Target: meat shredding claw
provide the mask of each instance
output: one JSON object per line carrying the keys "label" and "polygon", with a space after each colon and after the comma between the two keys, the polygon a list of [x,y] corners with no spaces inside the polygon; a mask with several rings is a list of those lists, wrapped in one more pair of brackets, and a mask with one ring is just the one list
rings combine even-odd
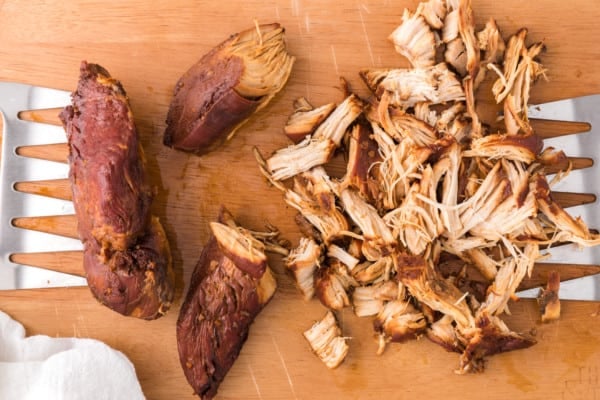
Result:
{"label": "meat shredding claw", "polygon": [[[545,138],[544,142],[545,148],[550,146],[564,151],[568,157],[583,157],[590,160],[589,167],[572,171],[566,179],[560,181],[552,190],[570,193],[576,193],[587,192],[594,201],[590,203],[576,206],[569,208],[569,213],[575,217],[580,216],[590,228],[596,230],[600,230],[600,168],[596,162],[600,156],[600,94],[561,100],[530,106],[528,111],[530,119],[576,122],[582,122],[587,131]],[[567,245],[550,249],[551,258],[543,261],[564,264],[593,265],[600,265],[600,246],[596,246],[580,249],[573,245]],[[600,275],[593,275],[561,283],[561,290],[558,297],[585,300],[600,300]],[[519,295],[527,296],[538,292],[530,290]]]}
{"label": "meat shredding claw", "polygon": [[[87,284],[84,278],[43,268],[24,265],[14,262],[12,255],[25,253],[74,252],[82,250],[81,242],[76,238],[16,227],[14,222],[17,217],[66,216],[74,214],[74,209],[71,201],[16,190],[15,183],[68,178],[68,167],[67,163],[27,157],[18,154],[19,147],[45,145],[67,142],[62,126],[20,119],[21,111],[60,108],[70,103],[70,92],[16,83],[0,82],[0,114],[2,118],[2,152],[0,163],[0,290],[81,285]],[[586,157],[591,160],[600,154],[600,116],[594,111],[600,108],[600,95],[595,95],[530,106],[529,117],[535,119],[587,122],[588,132],[545,138],[545,145],[564,150],[568,156]],[[593,166],[572,171],[568,177],[556,185],[552,190],[576,193],[587,192],[594,201],[588,204],[575,206],[568,210],[572,215],[581,217],[592,229],[600,229],[600,206],[599,202],[600,168]],[[600,247],[580,249],[568,245],[550,249],[551,258],[543,261],[562,264],[600,266]],[[566,299],[600,300],[600,275],[593,275],[561,283],[560,297]],[[518,292],[521,297],[535,297],[538,293],[537,288]]]}
{"label": "meat shredding claw", "polygon": [[23,120],[19,118],[20,111],[48,109],[62,107],[70,103],[70,92],[16,83],[0,82],[0,113],[2,117],[2,150],[0,164],[0,289],[33,288],[72,285],[85,285],[85,279],[71,275],[36,267],[20,265],[11,261],[11,254],[25,253],[81,250],[82,246],[79,240],[53,234],[15,227],[13,222],[16,217],[29,217],[67,215],[75,213],[72,202],[65,200],[34,194],[21,193],[15,189],[15,183],[22,182],[59,179],[68,177],[68,165],[64,163],[20,156],[17,151],[20,146],[34,146],[67,142],[65,132],[61,126]]}

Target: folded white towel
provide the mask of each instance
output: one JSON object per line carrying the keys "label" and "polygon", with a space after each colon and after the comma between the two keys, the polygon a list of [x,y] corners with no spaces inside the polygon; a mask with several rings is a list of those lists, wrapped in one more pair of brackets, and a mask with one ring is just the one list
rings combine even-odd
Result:
{"label": "folded white towel", "polygon": [[0,399],[12,400],[45,399],[57,399],[66,400],[70,399],[113,400],[123,399],[131,400],[144,399],[133,365],[124,354],[95,339],[63,338],[53,338],[42,335],[26,337],[24,327],[0,310]]}

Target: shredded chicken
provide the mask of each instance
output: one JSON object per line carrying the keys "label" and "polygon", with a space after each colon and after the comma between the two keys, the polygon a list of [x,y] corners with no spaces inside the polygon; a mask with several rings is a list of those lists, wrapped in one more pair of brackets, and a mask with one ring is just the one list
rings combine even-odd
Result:
{"label": "shredded chicken", "polygon": [[352,187],[358,190],[361,195],[373,202],[377,201],[380,191],[375,172],[371,167],[374,163],[381,161],[377,143],[373,137],[372,129],[370,125],[362,123],[357,123],[352,129],[349,135],[348,156],[348,161],[346,169],[346,173],[341,184],[342,187]]}
{"label": "shredded chicken", "polygon": [[360,286],[355,289],[352,295],[352,301],[355,314],[360,317],[375,315],[382,311],[386,302],[398,299],[399,295],[403,291],[399,290],[398,283],[391,281],[387,281],[365,286]]}
{"label": "shredded chicken", "polygon": [[484,29],[476,33],[479,49],[484,52],[481,61],[481,67],[475,79],[475,89],[484,80],[488,69],[491,69],[490,65],[495,65],[502,62],[506,45],[501,35],[498,27],[494,19],[491,19],[486,22]]}
{"label": "shredded chicken", "polygon": [[508,134],[516,134],[522,132],[529,134],[532,130],[527,117],[527,108],[531,84],[541,76],[545,77],[545,70],[536,59],[544,49],[544,43],[536,43],[527,48],[525,42],[527,30],[523,29],[509,39],[505,52],[504,69],[501,73],[492,63],[487,66],[497,72],[499,76],[492,89],[497,102],[504,102],[504,116],[506,129]]}
{"label": "shredded chicken", "polygon": [[304,336],[309,343],[313,351],[327,367],[333,369],[340,365],[347,355],[349,347],[345,338],[341,336],[341,331],[332,312],[328,311],[322,320],[315,323],[311,328],[304,332]]}
{"label": "shredded chicken", "polygon": [[317,242],[313,239],[302,237],[298,246],[290,251],[288,255],[285,259],[285,265],[294,275],[297,285],[305,300],[309,300],[314,296],[315,288],[315,281],[314,277],[316,269],[320,266],[321,248]]}
{"label": "shredded chicken", "polygon": [[445,63],[439,63],[426,68],[412,69],[369,69],[361,71],[361,76],[367,85],[372,90],[381,98],[389,97],[389,106],[406,109],[418,103],[427,101],[433,104],[442,104],[454,101],[464,100],[465,96],[462,87],[455,74],[449,70]]}
{"label": "shredded chicken", "polygon": [[[402,24],[391,34],[389,38],[393,43],[397,52],[406,57],[411,63],[416,68],[433,66],[435,59],[435,52],[436,44],[435,35],[426,21],[423,15],[405,10],[402,19]],[[434,16],[428,13],[430,17]]]}
{"label": "shredded chicken", "polygon": [[440,29],[443,27],[444,21],[447,11],[447,6],[445,0],[429,0],[424,2],[419,3],[417,10],[415,14],[422,15],[426,22],[434,29]]}
{"label": "shredded chicken", "polygon": [[322,165],[328,162],[331,158],[336,148],[336,144],[332,141],[327,139],[321,140],[314,139],[310,136],[308,136],[298,144],[280,150],[267,160],[267,166],[272,176],[272,180],[284,180],[294,176],[299,173],[306,171],[313,167]]}
{"label": "shredded chicken", "polygon": [[446,314],[436,321],[430,324],[426,333],[427,337],[433,342],[438,344],[447,350],[462,353],[464,349],[464,346],[458,336],[453,323],[453,319],[451,315]]}
{"label": "shredded chicken", "polygon": [[538,298],[541,314],[541,318],[542,322],[548,322],[560,319],[561,308],[559,296],[560,278],[558,271],[552,270],[548,276],[547,288],[541,290]]}
{"label": "shredded chicken", "polygon": [[328,247],[327,256],[338,259],[341,262],[351,271],[357,266],[360,260],[353,256],[341,247],[335,244],[332,244]]}
{"label": "shredded chicken", "polygon": [[478,372],[483,371],[485,358],[494,354],[526,348],[533,345],[537,342],[531,337],[511,331],[500,318],[484,314],[479,316],[476,322],[475,328],[464,335],[465,347],[460,357],[459,366],[455,373],[462,374],[469,372]]}
{"label": "shredded chicken", "polygon": [[383,306],[373,322],[375,331],[380,337],[379,347],[377,353],[379,355],[383,353],[385,345],[388,341],[395,342],[401,342],[416,338],[425,331],[427,324],[424,314],[408,302],[401,300],[394,300],[388,302]]}
{"label": "shredded chicken", "polygon": [[444,20],[444,24],[441,30],[441,35],[443,43],[448,43],[458,38],[459,38],[459,12],[458,8],[454,5],[448,4],[450,5],[449,9]]}
{"label": "shredded chicken", "polygon": [[475,25],[474,21],[473,12],[471,5],[471,0],[460,0],[457,5],[451,6],[459,11],[459,33],[464,45],[467,57],[466,62],[466,72],[471,80],[477,76],[480,62],[480,51],[474,29]]}
{"label": "shredded chicken", "polygon": [[[306,299],[314,292],[324,306],[334,311],[352,306],[357,316],[371,317],[378,344],[376,354],[382,354],[389,343],[425,336],[446,349],[460,354],[456,373],[482,371],[488,356],[531,346],[536,342],[526,334],[512,331],[501,318],[508,313],[524,278],[531,275],[536,262],[552,251],[552,246],[571,242],[583,247],[600,245],[600,234],[591,231],[581,219],[572,216],[554,200],[550,187],[570,172],[565,154],[554,148],[543,149],[543,142],[530,125],[527,114],[531,85],[546,72],[538,59],[544,49],[543,43],[527,44],[527,29],[522,29],[505,41],[492,18],[476,33],[471,0],[430,0],[420,3],[414,12],[407,10],[390,37],[397,51],[408,58],[412,68],[363,69],[359,74],[373,95],[364,102],[351,94],[317,126],[307,123],[312,133],[296,145],[277,151],[267,162],[257,157],[262,172],[274,186],[283,192],[286,203],[297,210],[318,233],[304,239],[285,259]],[[478,114],[476,91],[489,72],[495,74],[491,94],[503,109],[504,129],[489,131],[490,122]],[[557,294],[560,277],[553,274],[539,298],[543,321],[558,318],[561,309]],[[336,150],[343,150],[347,164],[342,177],[335,176],[336,167],[324,169]],[[551,182],[546,177],[546,165],[567,165]],[[297,118],[320,109],[306,104],[295,105]],[[293,177],[291,189],[281,182]]]}
{"label": "shredded chicken", "polygon": [[396,242],[390,230],[375,208],[362,199],[359,194],[350,189],[344,189],[340,195],[340,199],[345,210],[354,222],[358,225],[361,230],[364,241],[362,250],[367,259],[375,260],[391,253]]}
{"label": "shredded chicken", "polygon": [[354,95],[350,95],[339,105],[329,115],[316,129],[313,135],[309,135],[299,143],[280,150],[271,156],[266,162],[266,167],[270,173],[273,180],[284,180],[306,171],[316,166],[322,165],[330,160],[336,148],[340,146],[341,141],[350,125],[362,112],[362,102]]}
{"label": "shredded chicken", "polygon": [[421,302],[436,310],[452,316],[458,327],[463,329],[474,325],[474,317],[472,312],[468,305],[464,300],[464,294],[450,282],[442,278],[422,257],[400,254],[396,254],[394,261],[397,270],[402,283],[406,285],[411,295]]}
{"label": "shredded chicken", "polygon": [[284,128],[285,134],[293,141],[297,143],[306,138],[306,136],[313,134],[315,130],[331,113],[335,109],[336,105],[331,103],[315,108],[304,98],[299,98],[294,103],[294,112],[288,119]]}
{"label": "shredded chicken", "polygon": [[375,261],[365,261],[357,265],[352,271],[352,276],[359,284],[364,285],[389,280],[392,274],[393,266],[392,259],[389,257],[382,257]]}
{"label": "shredded chicken", "polygon": [[453,67],[459,76],[465,76],[467,73],[467,56],[466,49],[464,43],[460,38],[456,37],[456,38],[447,43],[445,52],[444,53],[444,60]]}
{"label": "shredded chicken", "polygon": [[352,287],[359,286],[350,274],[346,266],[341,263],[330,260],[329,265],[325,266],[317,271],[315,281],[316,291],[316,295],[324,306],[333,310],[338,310],[351,305],[349,292]]}

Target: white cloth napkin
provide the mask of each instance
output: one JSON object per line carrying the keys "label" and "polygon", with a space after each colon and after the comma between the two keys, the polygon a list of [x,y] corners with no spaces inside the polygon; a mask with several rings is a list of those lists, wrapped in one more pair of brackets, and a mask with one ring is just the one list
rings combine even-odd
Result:
{"label": "white cloth napkin", "polygon": [[42,335],[26,337],[24,327],[0,310],[0,399],[9,400],[47,399],[52,400],[88,399],[95,400],[131,400],[144,399],[133,365],[124,354],[99,341],[92,339],[66,338],[53,338]]}

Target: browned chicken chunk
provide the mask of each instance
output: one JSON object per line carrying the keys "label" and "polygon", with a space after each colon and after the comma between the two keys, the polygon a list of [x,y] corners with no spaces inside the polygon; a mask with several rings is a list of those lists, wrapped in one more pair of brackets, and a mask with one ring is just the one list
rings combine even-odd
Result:
{"label": "browned chicken chunk", "polygon": [[[180,360],[185,376],[197,395],[203,399],[212,399],[216,394],[219,386],[237,358],[241,349],[249,334],[250,325],[275,292],[276,282],[269,268],[265,267],[260,276],[253,276],[245,272],[239,265],[263,252],[260,248],[238,246],[227,240],[223,240],[221,233],[214,225],[210,227],[213,233],[201,254],[192,276],[190,285],[177,322],[177,340]],[[217,225],[234,226],[233,218],[227,210],[222,209]],[[256,243],[250,239],[249,244]],[[229,257],[235,253],[236,257]]]}
{"label": "browned chicken chunk", "polygon": [[126,93],[120,82],[115,79],[101,66],[85,62],[81,63],[81,73],[77,89],[72,95],[72,103],[61,112],[60,117],[67,133],[69,148],[70,177],[79,235],[84,245],[84,267],[89,287],[99,301],[119,313],[146,319],[156,318],[164,314],[171,305],[174,291],[174,275],[169,244],[160,221],[150,213],[153,190],[148,180],[143,152],[136,129]]}
{"label": "browned chicken chunk", "polygon": [[183,75],[177,83],[166,120],[167,126],[164,135],[164,145],[200,154],[211,151],[220,144],[250,117],[255,112],[265,106],[283,88],[290,74],[295,59],[287,53],[284,38],[284,28],[275,23],[258,26],[233,35],[206,54]]}

